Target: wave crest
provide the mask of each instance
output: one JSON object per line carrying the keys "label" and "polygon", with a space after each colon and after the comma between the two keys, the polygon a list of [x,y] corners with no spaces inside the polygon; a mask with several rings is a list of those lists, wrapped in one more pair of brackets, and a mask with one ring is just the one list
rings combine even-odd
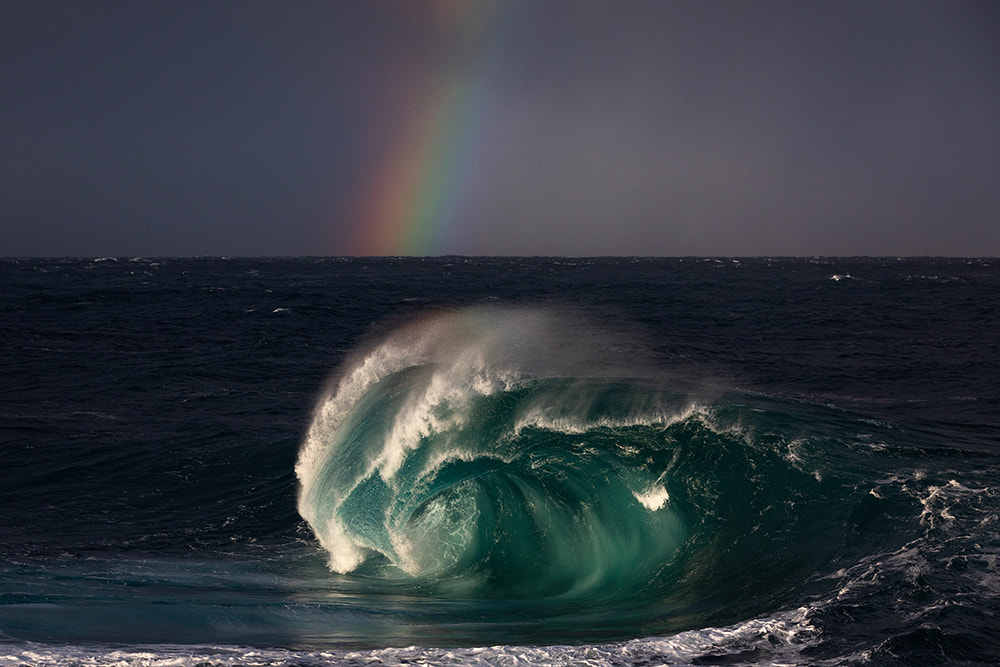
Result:
{"label": "wave crest", "polygon": [[831,524],[807,525],[799,521],[802,505],[820,506],[823,477],[803,468],[803,448],[779,437],[774,443],[745,428],[745,412],[701,404],[660,377],[619,371],[644,368],[630,359],[607,362],[607,351],[615,341],[576,320],[545,311],[479,308],[451,313],[400,327],[348,363],[318,407],[295,469],[300,481],[299,509],[328,553],[333,571],[378,573],[376,578],[435,594],[520,599],[656,600],[661,613],[696,608],[743,577],[758,577],[764,587],[799,570],[804,577],[829,548],[822,545]]}

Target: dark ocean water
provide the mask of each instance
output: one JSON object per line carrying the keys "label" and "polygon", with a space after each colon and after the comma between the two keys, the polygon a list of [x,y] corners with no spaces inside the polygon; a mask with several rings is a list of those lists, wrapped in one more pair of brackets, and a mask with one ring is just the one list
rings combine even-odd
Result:
{"label": "dark ocean water", "polygon": [[806,665],[997,664],[1000,649],[1000,260],[986,259],[184,259],[0,260],[0,665],[367,665],[371,664]]}

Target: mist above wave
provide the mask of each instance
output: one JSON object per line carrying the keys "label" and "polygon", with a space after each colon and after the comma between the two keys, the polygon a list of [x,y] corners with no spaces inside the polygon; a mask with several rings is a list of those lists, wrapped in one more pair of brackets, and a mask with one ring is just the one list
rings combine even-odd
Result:
{"label": "mist above wave", "polygon": [[788,419],[782,408],[709,402],[695,383],[660,370],[634,351],[642,347],[573,315],[549,310],[481,307],[439,314],[403,324],[361,349],[346,363],[319,402],[295,469],[300,482],[299,509],[327,553],[332,571],[370,577],[393,588],[446,597],[602,602],[621,623],[656,617],[729,619],[763,611],[801,584],[836,547],[850,503],[830,513],[830,505],[844,500],[839,484],[813,467],[813,448],[790,434],[761,431],[752,422]]}

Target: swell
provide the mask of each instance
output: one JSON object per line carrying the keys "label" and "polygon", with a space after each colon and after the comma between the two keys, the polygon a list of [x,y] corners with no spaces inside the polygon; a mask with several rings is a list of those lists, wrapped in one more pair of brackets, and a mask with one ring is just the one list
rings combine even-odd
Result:
{"label": "swell", "polygon": [[[327,552],[332,571],[370,578],[374,585],[451,598],[512,599],[580,608],[597,603],[621,623],[670,621],[672,628],[746,617],[794,599],[833,560],[849,536],[860,497],[848,463],[829,456],[854,436],[847,422],[811,408],[746,394],[725,393],[707,402],[661,374],[586,374],[599,341],[566,335],[566,319],[538,310],[472,309],[425,320],[395,331],[350,362],[318,406],[295,470],[300,481],[299,510]],[[625,369],[629,364],[616,362],[603,368]]]}

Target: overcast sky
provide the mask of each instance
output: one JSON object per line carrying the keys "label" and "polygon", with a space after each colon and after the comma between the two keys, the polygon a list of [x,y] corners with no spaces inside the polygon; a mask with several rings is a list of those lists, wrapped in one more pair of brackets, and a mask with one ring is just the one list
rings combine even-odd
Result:
{"label": "overcast sky", "polygon": [[[1000,4],[994,1],[708,2],[544,0],[470,4],[458,1],[184,2],[0,0],[0,256],[76,256],[434,254],[495,255],[1000,255]],[[447,200],[431,211],[441,219],[410,221],[436,230],[423,243],[404,243],[389,230],[374,242],[371,200],[396,196],[390,166],[402,154],[423,181]],[[436,182],[428,146],[451,146],[449,171]],[[411,150],[421,123],[436,114],[446,122]],[[434,105],[449,89],[458,91],[447,114]]]}

